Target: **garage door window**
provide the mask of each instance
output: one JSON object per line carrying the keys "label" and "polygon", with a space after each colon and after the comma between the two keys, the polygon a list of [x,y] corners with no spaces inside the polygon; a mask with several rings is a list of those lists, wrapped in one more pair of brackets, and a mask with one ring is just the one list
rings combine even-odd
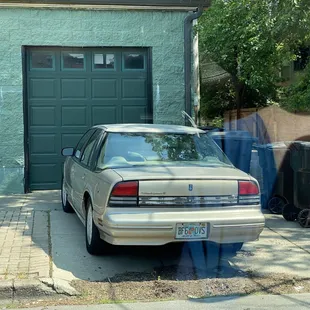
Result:
{"label": "garage door window", "polygon": [[77,69],[84,69],[84,58],[85,58],[84,54],[80,53],[68,52],[64,52],[62,55],[62,65],[63,69],[68,69],[72,70]]}
{"label": "garage door window", "polygon": [[115,54],[95,53],[93,55],[93,68],[96,69],[110,69],[114,70],[115,68]]}
{"label": "garage door window", "polygon": [[49,69],[53,70],[55,66],[54,67],[55,58],[53,53],[49,52],[33,52],[32,54],[31,52],[30,62],[30,66],[31,70],[32,70],[45,69],[43,70]]}
{"label": "garage door window", "polygon": [[125,53],[123,56],[124,69],[127,70],[144,70],[145,68],[145,58],[144,54],[138,53]]}

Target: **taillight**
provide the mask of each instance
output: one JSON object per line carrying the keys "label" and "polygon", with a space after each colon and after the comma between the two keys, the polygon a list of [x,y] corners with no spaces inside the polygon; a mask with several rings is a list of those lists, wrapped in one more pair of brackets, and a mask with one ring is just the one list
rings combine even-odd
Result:
{"label": "taillight", "polygon": [[253,182],[249,181],[239,181],[239,195],[258,195],[259,193],[259,189],[257,185]]}
{"label": "taillight", "polygon": [[258,185],[254,182],[250,181],[239,181],[239,204],[250,205],[259,205],[260,203],[260,196],[259,189]]}
{"label": "taillight", "polygon": [[111,194],[108,206],[112,207],[137,207],[138,205],[138,182],[136,181],[129,181],[127,182],[121,182],[115,185],[111,193]]}
{"label": "taillight", "polygon": [[121,182],[115,185],[112,191],[111,196],[118,197],[134,197],[138,196],[138,182],[134,181],[129,181],[131,182]]}

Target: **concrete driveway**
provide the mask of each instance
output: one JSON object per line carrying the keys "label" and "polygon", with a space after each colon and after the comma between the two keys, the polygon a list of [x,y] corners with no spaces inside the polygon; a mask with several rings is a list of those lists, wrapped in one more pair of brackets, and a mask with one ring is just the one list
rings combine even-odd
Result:
{"label": "concrete driveway", "polygon": [[183,269],[196,267],[203,276],[208,276],[210,272],[221,269],[226,277],[233,276],[242,271],[255,271],[263,274],[274,273],[284,273],[306,277],[310,277],[310,271],[307,264],[310,259],[310,229],[302,229],[298,223],[288,223],[280,216],[266,214],[266,227],[259,241],[246,244],[236,257],[232,258],[219,257],[217,249],[210,246],[207,250],[199,243],[194,243],[184,246],[180,252],[173,246],[151,248],[147,247],[119,247],[107,255],[96,257],[88,254],[85,247],[84,227],[75,214],[66,214],[62,211],[58,191],[47,191],[37,192],[27,195],[0,197],[0,241],[2,245],[0,255],[0,279],[21,278],[50,277],[63,279],[69,281],[76,279],[98,281],[128,272],[151,272],[156,268],[171,266],[179,268],[181,275]]}

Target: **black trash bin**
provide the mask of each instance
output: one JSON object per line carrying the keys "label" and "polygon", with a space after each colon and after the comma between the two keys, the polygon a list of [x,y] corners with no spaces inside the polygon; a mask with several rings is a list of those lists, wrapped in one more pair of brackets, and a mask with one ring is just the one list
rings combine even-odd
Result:
{"label": "black trash bin", "polygon": [[227,156],[235,167],[247,173],[251,172],[250,171],[250,165],[252,149],[253,143],[257,141],[257,139],[253,138],[249,132],[245,131],[210,131],[209,136],[217,143]]}
{"label": "black trash bin", "polygon": [[286,220],[291,221],[298,219],[298,221],[302,227],[310,227],[310,142],[296,141],[291,143],[290,147],[291,157],[290,155],[291,166],[294,172],[294,204],[290,204],[286,206],[283,210],[283,216]]}
{"label": "black trash bin", "polygon": [[271,213],[278,214],[282,214],[284,206],[294,202],[294,195],[293,186],[294,172],[291,166],[289,142],[277,142],[272,144],[256,145],[257,152],[258,150],[259,161],[263,174],[263,185],[261,189],[262,195],[262,206],[269,209]]}

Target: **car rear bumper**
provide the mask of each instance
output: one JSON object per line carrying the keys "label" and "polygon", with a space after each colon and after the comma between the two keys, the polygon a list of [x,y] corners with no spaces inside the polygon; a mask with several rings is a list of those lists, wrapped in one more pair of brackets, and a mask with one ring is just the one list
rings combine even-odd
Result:
{"label": "car rear bumper", "polygon": [[[129,208],[109,208],[103,216],[95,218],[95,222],[99,229],[101,238],[109,243],[117,245],[161,245],[173,242],[184,241],[193,241],[204,240],[219,243],[235,243],[253,241],[257,240],[264,227],[265,221],[264,217],[258,206],[253,207],[229,208],[217,208],[212,210],[190,209],[185,209],[167,210],[149,209],[133,210]],[[176,239],[176,224],[179,223],[207,223],[207,238],[199,239]]]}

